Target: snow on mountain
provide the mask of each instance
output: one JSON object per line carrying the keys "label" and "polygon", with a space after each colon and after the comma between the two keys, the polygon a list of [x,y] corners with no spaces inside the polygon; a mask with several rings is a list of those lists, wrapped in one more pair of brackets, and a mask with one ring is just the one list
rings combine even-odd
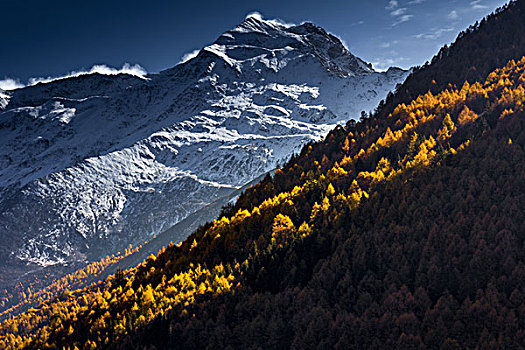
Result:
{"label": "snow on mountain", "polygon": [[0,89],[0,110],[4,109],[7,105],[10,97],[4,90]]}
{"label": "snow on mountain", "polygon": [[169,227],[217,198],[229,193],[282,163],[305,144],[321,138],[338,123],[357,117],[362,110],[370,111],[409,74],[399,68],[377,73],[370,65],[351,54],[337,38],[311,23],[292,26],[250,15],[243,23],[222,35],[212,44],[203,48],[195,57],[170,69],[143,78],[126,74],[108,75],[96,73],[69,77],[0,94],[0,214],[1,264],[7,266],[13,259],[44,265],[91,260],[143,241]]}

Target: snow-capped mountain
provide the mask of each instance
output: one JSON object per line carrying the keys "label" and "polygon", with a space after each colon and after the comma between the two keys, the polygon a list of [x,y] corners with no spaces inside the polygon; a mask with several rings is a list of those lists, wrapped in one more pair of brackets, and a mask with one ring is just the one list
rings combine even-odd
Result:
{"label": "snow-capped mountain", "polygon": [[351,54],[337,38],[311,23],[288,25],[251,15],[237,27],[223,34],[212,44],[203,48],[194,58],[162,72],[145,76],[88,74],[36,85],[8,92],[0,91],[0,251],[0,264],[6,266],[15,260],[44,265],[91,260],[143,241],[176,223],[205,205],[275,168],[308,142],[322,138],[336,124],[359,116],[362,110],[370,111],[409,73],[396,67],[384,72],[376,72],[370,65]]}

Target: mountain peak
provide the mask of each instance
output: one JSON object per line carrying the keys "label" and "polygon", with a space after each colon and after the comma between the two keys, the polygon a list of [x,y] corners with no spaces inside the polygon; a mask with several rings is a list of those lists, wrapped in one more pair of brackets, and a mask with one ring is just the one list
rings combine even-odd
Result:
{"label": "mountain peak", "polygon": [[282,21],[277,19],[265,19],[259,12],[253,12],[248,14],[243,22],[233,29],[234,32],[263,32],[284,30],[292,25],[286,24]]}
{"label": "mountain peak", "polygon": [[262,70],[269,70],[273,73],[292,67],[298,67],[304,64],[304,60],[317,60],[324,72],[342,77],[347,77],[359,75],[365,75],[375,72],[370,64],[365,62],[351,53],[338,37],[328,32],[324,29],[310,22],[304,22],[298,25],[286,23],[278,19],[265,19],[260,13],[252,13],[246,17],[244,21],[233,29],[225,32],[212,44],[204,48],[202,56],[210,57],[210,54],[225,62],[229,67],[234,68],[237,75],[243,72],[243,65],[253,70],[254,65],[258,67],[259,71],[263,76]]}

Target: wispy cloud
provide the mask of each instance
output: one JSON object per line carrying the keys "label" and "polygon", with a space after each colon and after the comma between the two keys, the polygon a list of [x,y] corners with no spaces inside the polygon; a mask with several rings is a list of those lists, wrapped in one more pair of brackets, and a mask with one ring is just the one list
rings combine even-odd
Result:
{"label": "wispy cloud", "polygon": [[459,16],[456,10],[451,11],[448,15],[447,14],[448,19],[453,20],[455,20],[459,18]]}
{"label": "wispy cloud", "polygon": [[178,64],[184,63],[194,58],[199,54],[200,50],[198,49],[197,49],[190,52],[184,54]]}
{"label": "wispy cloud", "polygon": [[394,23],[393,22],[392,26],[396,26],[400,24],[408,21],[412,19],[414,16],[410,14],[406,14],[408,15],[403,15],[398,17]]}
{"label": "wispy cloud", "polygon": [[399,5],[398,1],[396,0],[390,0],[388,4],[385,8],[388,12],[389,11],[396,9]]}
{"label": "wispy cloud", "polygon": [[12,90],[24,87],[24,84],[21,83],[20,80],[6,77],[5,76],[3,80],[0,80],[0,89],[5,90]]}
{"label": "wispy cloud", "polygon": [[[390,0],[385,8],[385,10],[389,12],[390,16],[394,17],[394,22],[393,20],[392,27],[393,27],[410,20],[415,16],[411,14],[407,14],[407,8],[405,7],[399,7],[399,2],[396,0]],[[418,0],[413,0],[416,1]]]}
{"label": "wispy cloud", "polygon": [[406,8],[399,8],[395,10],[390,13],[390,15],[396,17],[394,16],[399,16],[405,14],[407,10]]}
{"label": "wispy cloud", "polygon": [[360,20],[358,21],[353,22],[349,25],[352,26],[359,26],[364,24],[366,22],[362,20]]}
{"label": "wispy cloud", "polygon": [[411,0],[413,1],[409,1],[408,4],[409,5],[413,5],[420,4],[426,1],[427,0]]}
{"label": "wispy cloud", "polygon": [[447,28],[442,28],[426,33],[422,33],[412,36],[418,39],[435,40],[441,37],[444,33],[451,32],[455,30],[453,27],[445,27]]}
{"label": "wispy cloud", "polygon": [[488,7],[489,6],[483,5],[481,3],[482,0],[473,0],[475,1],[471,1],[470,4],[472,9],[487,9]]}
{"label": "wispy cloud", "polygon": [[380,49],[381,48],[386,49],[398,44],[400,42],[397,40],[395,40],[391,42],[383,42],[378,45]]}

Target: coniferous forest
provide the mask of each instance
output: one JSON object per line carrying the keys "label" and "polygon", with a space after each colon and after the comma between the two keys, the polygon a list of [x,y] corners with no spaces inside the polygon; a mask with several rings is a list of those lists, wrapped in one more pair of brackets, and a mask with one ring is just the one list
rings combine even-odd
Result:
{"label": "coniferous forest", "polygon": [[407,81],[369,116],[333,130],[322,143],[309,144],[273,175],[245,191],[234,205],[224,207],[219,218],[199,228],[182,244],[169,246],[134,269],[123,271],[81,290],[65,290],[61,295],[0,324],[0,349],[165,349],[288,349],[521,349],[525,347],[525,0],[517,0],[509,4],[459,35],[455,43],[442,49],[430,63],[415,69]]}

